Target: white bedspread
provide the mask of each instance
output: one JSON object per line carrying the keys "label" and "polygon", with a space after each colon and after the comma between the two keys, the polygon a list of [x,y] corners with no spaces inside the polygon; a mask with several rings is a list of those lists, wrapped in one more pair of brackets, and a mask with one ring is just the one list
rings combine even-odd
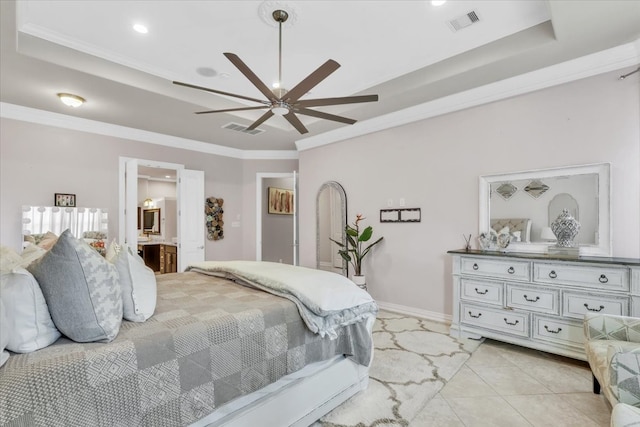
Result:
{"label": "white bedspread", "polygon": [[336,328],[362,321],[374,319],[378,309],[377,305],[370,295],[347,278],[336,273],[279,263],[259,261],[206,261],[190,264],[187,270],[239,279],[255,287],[288,299],[296,303],[303,319],[311,331],[322,336],[327,335],[333,339],[337,337]]}

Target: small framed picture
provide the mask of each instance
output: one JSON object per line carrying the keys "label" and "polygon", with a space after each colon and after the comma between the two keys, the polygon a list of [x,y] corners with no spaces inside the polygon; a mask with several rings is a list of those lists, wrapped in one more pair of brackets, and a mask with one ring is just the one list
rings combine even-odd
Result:
{"label": "small framed picture", "polygon": [[55,193],[55,206],[60,207],[76,207],[76,195],[74,194],[69,194]]}

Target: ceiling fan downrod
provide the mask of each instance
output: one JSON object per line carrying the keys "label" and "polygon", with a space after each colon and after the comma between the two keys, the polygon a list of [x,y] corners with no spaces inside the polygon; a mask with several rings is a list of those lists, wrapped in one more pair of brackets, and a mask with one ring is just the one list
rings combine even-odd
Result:
{"label": "ceiling fan downrod", "polygon": [[279,55],[278,62],[279,66],[278,71],[278,98],[285,94],[282,92],[282,24],[287,21],[289,16],[287,12],[283,10],[278,9],[273,12],[272,15],[274,19],[279,25]]}

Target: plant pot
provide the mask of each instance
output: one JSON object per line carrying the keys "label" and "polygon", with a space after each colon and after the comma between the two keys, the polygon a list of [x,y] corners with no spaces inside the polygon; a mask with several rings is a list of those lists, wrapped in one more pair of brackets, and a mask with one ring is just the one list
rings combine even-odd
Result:
{"label": "plant pot", "polygon": [[365,275],[354,275],[352,278],[352,280],[355,284],[361,288],[366,290],[366,279]]}

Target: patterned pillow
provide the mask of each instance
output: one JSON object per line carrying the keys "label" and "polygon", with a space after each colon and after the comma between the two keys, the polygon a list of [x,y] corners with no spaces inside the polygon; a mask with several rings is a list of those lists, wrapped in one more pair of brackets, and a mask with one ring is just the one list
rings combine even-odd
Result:
{"label": "patterned pillow", "polygon": [[109,342],[117,336],[123,316],[121,289],[119,284],[118,273],[114,267],[87,244],[75,238],[66,230],[59,238],[56,244],[41,258],[28,267],[40,285],[55,325],[65,335],[76,342],[89,342],[96,341]]}
{"label": "patterned pillow", "polygon": [[145,265],[143,260],[125,244],[119,246],[114,240],[109,246],[106,256],[107,260],[114,264],[119,273],[120,285],[122,290],[124,319],[135,322],[143,322],[152,316],[155,310],[157,295],[157,287],[155,273]]}

